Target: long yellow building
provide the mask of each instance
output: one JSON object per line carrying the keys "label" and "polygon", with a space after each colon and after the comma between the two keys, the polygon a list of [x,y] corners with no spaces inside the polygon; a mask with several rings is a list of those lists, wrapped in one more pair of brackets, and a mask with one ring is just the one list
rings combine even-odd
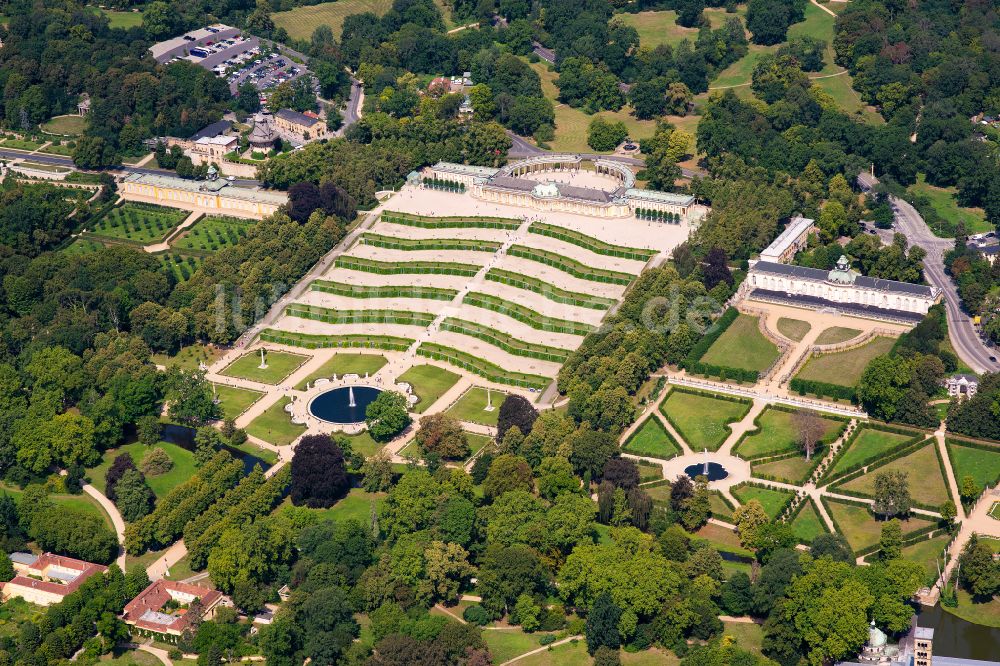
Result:
{"label": "long yellow building", "polygon": [[119,190],[126,199],[143,201],[192,210],[201,210],[261,219],[272,214],[288,201],[287,193],[238,187],[224,180],[214,180],[198,181],[160,175],[132,173],[120,183]]}

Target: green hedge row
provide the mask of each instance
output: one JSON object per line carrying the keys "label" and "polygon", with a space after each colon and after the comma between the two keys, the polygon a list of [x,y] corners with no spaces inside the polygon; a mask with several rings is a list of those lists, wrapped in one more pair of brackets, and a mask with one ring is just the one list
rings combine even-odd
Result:
{"label": "green hedge row", "polygon": [[342,268],[384,275],[411,274],[426,274],[453,275],[465,277],[474,277],[479,271],[481,267],[474,265],[449,262],[416,261],[408,262],[384,262],[357,257],[341,256],[336,260],[335,265]]}
{"label": "green hedge row", "polygon": [[534,277],[522,275],[501,269],[493,269],[487,272],[485,279],[540,294],[552,301],[559,303],[599,310],[606,310],[615,305],[616,300],[561,289]]}
{"label": "green hedge row", "polygon": [[489,381],[507,385],[543,390],[553,380],[541,376],[509,371],[482,359],[458,350],[434,343],[423,343],[417,350],[417,354],[426,357],[447,362],[458,367],[483,377]]}
{"label": "green hedge row", "polygon": [[513,355],[560,363],[565,362],[569,355],[570,351],[544,345],[523,341],[491,327],[457,318],[446,318],[441,325],[441,329],[474,337],[497,347]]}
{"label": "green hedge row", "polygon": [[538,262],[558,269],[580,279],[603,283],[614,284],[626,286],[631,283],[635,276],[630,274],[615,271],[593,268],[575,260],[552,252],[520,245],[512,245],[507,252],[511,256]]}
{"label": "green hedge row", "polygon": [[853,403],[857,403],[857,393],[855,387],[847,387],[839,385],[811,380],[807,380],[796,377],[791,379],[789,386],[791,390],[796,392],[801,396],[808,394],[812,394],[821,399],[827,397],[839,400],[848,400]]}
{"label": "green hedge row", "polygon": [[430,325],[436,317],[430,313],[395,310],[343,310],[323,308],[316,306],[307,306],[299,304],[293,304],[286,308],[285,313],[289,316],[308,319],[333,324],[375,323],[407,325],[425,327]]}
{"label": "green hedge row", "polygon": [[442,190],[452,192],[456,192],[465,193],[466,187],[463,183],[452,180],[432,177],[422,179],[422,184],[432,189]]}
{"label": "green hedge row", "polygon": [[458,294],[457,290],[434,287],[418,286],[379,286],[353,285],[322,280],[315,280],[310,285],[310,290],[356,298],[408,298],[450,301]]}
{"label": "green hedge row", "polygon": [[575,322],[548,317],[528,308],[500,298],[479,292],[471,292],[464,298],[463,303],[503,314],[539,330],[585,336],[593,330],[592,326]]}
{"label": "green hedge row", "polygon": [[334,336],[314,335],[268,329],[261,332],[259,337],[261,341],[313,349],[334,348],[357,348],[380,349],[395,351],[406,351],[415,340],[401,337],[381,335],[338,335]]}
{"label": "green hedge row", "polygon": [[466,251],[495,253],[501,246],[500,242],[471,239],[411,239],[388,236],[367,232],[362,235],[362,240],[364,244],[382,248],[409,251]]}
{"label": "green hedge row", "polygon": [[[630,451],[628,447],[633,440],[644,427],[644,423],[635,429],[621,446],[621,450],[625,452],[663,460],[670,460],[680,455],[683,451],[683,449],[662,423],[654,415],[650,415],[647,420],[653,421],[655,425],[666,438],[677,450],[673,454],[666,456],[660,456],[651,454],[647,452],[640,453],[635,451]],[[637,463],[646,461],[633,461]]]}
{"label": "green hedge row", "polygon": [[597,254],[619,258],[630,259],[645,262],[657,254],[654,250],[641,249],[611,244],[577,231],[554,225],[538,222],[534,222],[528,229],[529,233],[534,233],[579,246]]}
{"label": "green hedge row", "polygon": [[521,226],[521,221],[509,218],[478,216],[457,216],[431,217],[393,211],[382,211],[381,220],[385,222],[430,229],[473,227],[477,228],[515,230]]}
{"label": "green hedge row", "polygon": [[[911,447],[925,439],[923,433],[881,424],[876,425],[869,423],[859,425],[852,433],[850,437],[843,443],[838,451],[831,460],[821,479],[822,482],[829,484],[869,465],[876,460],[880,460],[887,454],[893,454],[901,450]],[[832,472],[839,460],[846,455],[847,450],[851,447],[864,429],[877,430],[895,434],[910,435],[910,439],[904,441],[881,452],[869,456],[858,463],[840,471],[835,477]]]}

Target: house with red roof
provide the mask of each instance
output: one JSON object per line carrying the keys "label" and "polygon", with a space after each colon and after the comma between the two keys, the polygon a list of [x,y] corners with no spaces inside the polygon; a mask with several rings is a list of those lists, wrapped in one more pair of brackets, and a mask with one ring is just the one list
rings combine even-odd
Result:
{"label": "house with red roof", "polygon": [[2,584],[1,598],[5,601],[16,596],[36,605],[47,606],[61,602],[64,598],[75,591],[92,575],[107,572],[107,567],[73,558],[47,553],[36,555],[29,553],[14,553],[9,556],[16,574],[12,580]]}
{"label": "house with red roof", "polygon": [[134,628],[134,632],[144,636],[153,636],[158,639],[174,643],[184,630],[200,619],[211,619],[224,597],[219,591],[207,587],[161,579],[152,583],[134,599],[127,603],[124,609],[123,618],[126,623]]}

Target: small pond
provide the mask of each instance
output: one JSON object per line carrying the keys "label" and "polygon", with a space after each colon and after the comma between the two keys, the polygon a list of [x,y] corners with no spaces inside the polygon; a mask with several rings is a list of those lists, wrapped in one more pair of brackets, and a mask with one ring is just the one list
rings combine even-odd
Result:
{"label": "small pond", "polygon": [[687,466],[684,471],[687,475],[693,479],[699,476],[706,476],[710,482],[724,479],[728,477],[729,473],[721,464],[714,462],[700,463]]}
{"label": "small pond", "polygon": [[997,659],[1000,654],[1000,629],[972,623],[948,612],[937,605],[930,608],[922,607],[918,617],[919,627],[934,627],[934,656],[972,659],[988,661]]}
{"label": "small pond", "polygon": [[364,422],[366,407],[378,397],[382,390],[369,386],[347,386],[333,389],[322,393],[315,397],[309,404],[308,410],[313,416],[329,423],[342,424],[351,424]]}
{"label": "small pond", "polygon": [[[164,424],[161,431],[161,437],[164,441],[193,452],[195,448],[194,440],[196,433],[196,429],[177,424]],[[246,474],[252,471],[255,465],[259,464],[263,470],[270,467],[271,463],[251,454],[223,443],[220,448],[227,451],[236,458],[242,460]]]}

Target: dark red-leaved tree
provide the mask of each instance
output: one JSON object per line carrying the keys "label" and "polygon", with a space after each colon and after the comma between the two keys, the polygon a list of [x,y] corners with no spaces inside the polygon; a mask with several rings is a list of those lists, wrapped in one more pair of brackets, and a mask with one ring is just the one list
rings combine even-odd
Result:
{"label": "dark red-leaved tree", "polygon": [[638,486],[640,477],[638,468],[633,461],[619,457],[613,457],[606,462],[603,468],[602,476],[603,480],[610,482],[617,487],[621,487],[627,491]]}
{"label": "dark red-leaved tree", "polygon": [[115,488],[118,482],[127,470],[132,469],[137,469],[135,464],[130,454],[126,452],[118,455],[113,461],[106,473],[105,480],[105,494],[113,502],[117,500]]}
{"label": "dark red-leaved tree", "polygon": [[529,434],[534,423],[538,416],[538,412],[527,399],[519,395],[509,394],[501,404],[498,415],[498,428],[497,441],[502,442],[505,434],[510,427],[517,426],[524,435]]}
{"label": "dark red-leaved tree", "polygon": [[291,464],[291,495],[292,503],[297,506],[305,505],[311,508],[329,508],[349,490],[349,482],[343,452],[326,434],[304,436],[296,447]]}

